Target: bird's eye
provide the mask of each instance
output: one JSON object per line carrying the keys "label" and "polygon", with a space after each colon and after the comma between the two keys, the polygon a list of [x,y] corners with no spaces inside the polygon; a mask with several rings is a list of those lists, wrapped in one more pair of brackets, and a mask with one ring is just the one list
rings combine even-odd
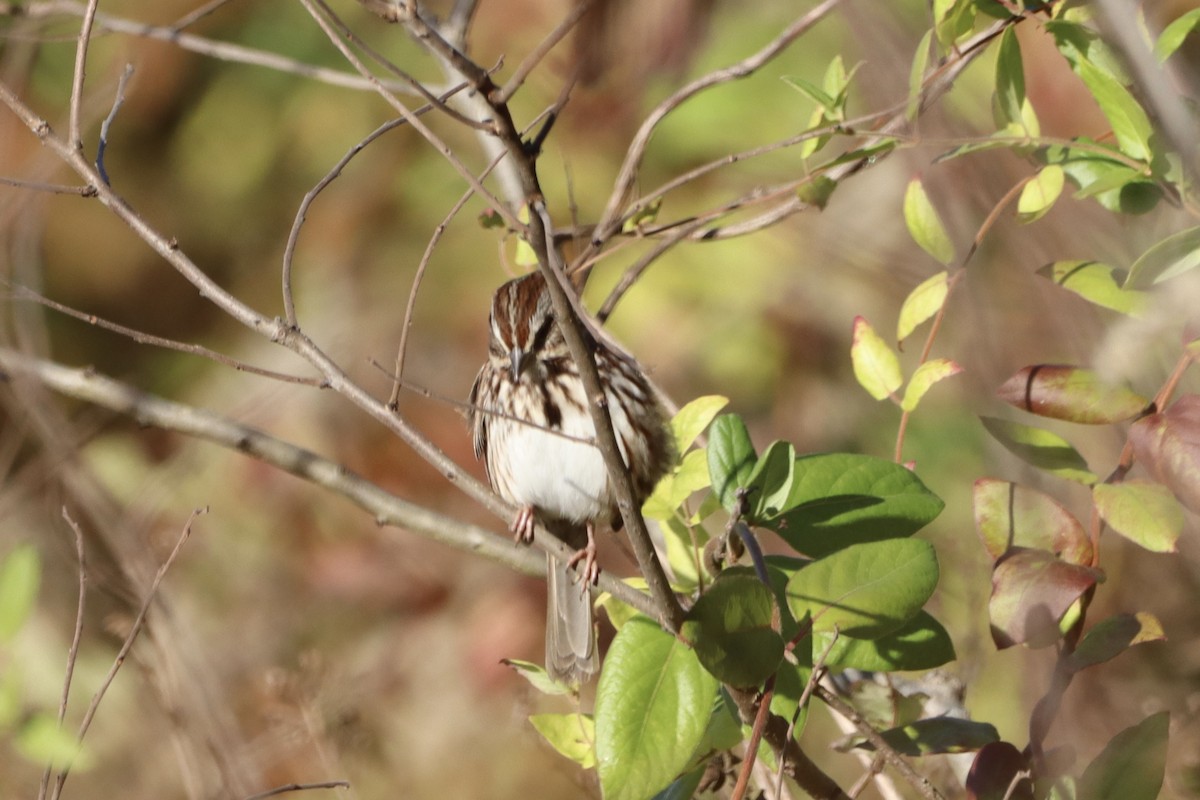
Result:
{"label": "bird's eye", "polygon": [[545,344],[550,332],[554,320],[552,315],[545,315],[542,320],[533,337],[530,349],[531,352],[537,352],[541,350]]}

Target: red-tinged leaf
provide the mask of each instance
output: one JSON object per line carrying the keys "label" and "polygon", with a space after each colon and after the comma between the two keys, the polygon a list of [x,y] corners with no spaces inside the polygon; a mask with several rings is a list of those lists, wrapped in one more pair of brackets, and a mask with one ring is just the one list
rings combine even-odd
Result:
{"label": "red-tinged leaf", "polygon": [[1078,784],[1077,800],[1154,800],[1158,797],[1163,781],[1168,744],[1169,714],[1165,711],[1153,715],[1114,736],[1096,758],[1085,770]]}
{"label": "red-tinged leaf", "polygon": [[1029,766],[1025,757],[1018,748],[1009,742],[999,741],[985,745],[975,757],[966,780],[967,797],[972,800],[1033,800],[1032,785],[1028,779],[1023,779],[1010,794],[1009,789],[1019,774],[1028,770]]}
{"label": "red-tinged leaf", "polygon": [[974,513],[977,532],[992,559],[997,561],[1013,546],[1051,551],[1071,564],[1087,565],[1091,563],[1092,555],[1091,541],[1076,518],[1052,498],[1044,493],[1006,481],[986,478],[976,481],[974,489]]}
{"label": "red-tinged leaf", "polygon": [[1144,612],[1134,614],[1120,614],[1101,621],[1090,629],[1067,659],[1068,666],[1074,672],[1111,660],[1131,646],[1147,642],[1166,640],[1161,623],[1154,615]]}
{"label": "red-tinged leaf", "polygon": [[1041,416],[1084,424],[1109,424],[1133,418],[1149,405],[1149,400],[1127,388],[1107,384],[1094,371],[1061,365],[1036,365],[1023,368],[1006,381],[996,392],[1008,404]]}
{"label": "red-tinged leaf", "polygon": [[1096,508],[1103,519],[1115,532],[1152,552],[1175,552],[1177,540],[1184,526],[1184,514],[1182,508],[1169,489],[1157,483],[1130,480],[1117,484],[1098,484],[1093,487],[1093,497]]}
{"label": "red-tinged leaf", "polygon": [[1049,551],[1014,548],[996,564],[993,573],[993,587],[989,607],[993,640],[999,650],[1022,642],[1034,648],[1051,644],[1059,637],[1058,622],[1076,600],[1102,577],[1101,571],[1059,560]]}
{"label": "red-tinged leaf", "polygon": [[1163,413],[1150,415],[1131,425],[1129,437],[1136,457],[1155,479],[1166,485],[1185,506],[1195,512],[1200,513],[1200,395],[1185,395],[1175,402]]}
{"label": "red-tinged leaf", "polygon": [[900,407],[905,411],[911,411],[915,410],[921,399],[933,385],[947,378],[962,373],[962,367],[949,359],[934,359],[920,365],[914,373],[907,386]]}

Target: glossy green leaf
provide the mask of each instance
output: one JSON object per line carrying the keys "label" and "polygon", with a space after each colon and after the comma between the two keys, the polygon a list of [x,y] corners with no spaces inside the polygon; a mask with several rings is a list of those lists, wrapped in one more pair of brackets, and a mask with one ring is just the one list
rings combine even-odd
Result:
{"label": "glossy green leaf", "polygon": [[595,726],[592,716],[578,713],[553,714],[549,713],[529,716],[530,723],[557,752],[578,764],[585,769],[590,769],[597,764],[594,747],[595,735]]}
{"label": "glossy green leaf", "polygon": [[915,119],[920,108],[923,82],[928,64],[934,30],[932,29],[925,33],[917,47],[910,69],[908,89],[908,102],[906,108],[906,117],[910,122]]}
{"label": "glossy green leaf", "polygon": [[907,228],[914,241],[924,250],[941,263],[948,265],[955,258],[955,249],[940,217],[927,195],[920,179],[915,178],[908,183],[903,206],[903,213]]}
{"label": "glossy green leaf", "polygon": [[1098,483],[1093,488],[1093,497],[1096,508],[1105,523],[1117,533],[1144,548],[1154,552],[1176,552],[1176,542],[1184,527],[1184,513],[1182,507],[1168,488],[1160,484],[1134,480],[1114,484]]}
{"label": "glossy green leaf", "polygon": [[709,395],[696,398],[681,407],[670,422],[670,429],[678,452],[683,454],[709,425],[720,411],[728,404],[729,398],[718,395]]}
{"label": "glossy green leaf", "polygon": [[853,371],[858,382],[876,400],[885,399],[902,385],[903,377],[897,355],[863,316],[857,316],[854,321],[851,352]]}
{"label": "glossy green leaf", "polygon": [[[998,732],[992,724],[951,717],[934,717],[913,722],[906,725],[881,732],[882,737],[891,747],[902,755],[913,757],[938,754],[972,752],[1000,739]],[[869,741],[859,745],[862,749],[875,750]]]}
{"label": "glossy green leaf", "polygon": [[914,411],[923,397],[932,386],[939,382],[962,372],[962,367],[948,359],[933,359],[920,365],[914,373],[907,386],[901,404],[901,408],[906,411]]}
{"label": "glossy green leaf", "polygon": [[1058,622],[1079,597],[1099,580],[1102,575],[1097,570],[1063,561],[1046,551],[1013,547],[995,566],[992,579],[993,585],[989,608],[993,641],[999,650],[1022,643],[1035,647],[1048,646],[1059,638]]}
{"label": "glossy green leaf", "polygon": [[710,428],[707,458],[713,490],[726,510],[734,510],[737,490],[746,486],[758,460],[745,423],[738,415],[727,414],[716,418]]}
{"label": "glossy green leaf", "polygon": [[782,637],[772,624],[775,613],[774,599],[770,589],[754,576],[735,574],[718,578],[689,611],[681,632],[682,636],[693,644],[700,663],[721,682],[736,687],[757,687],[776,670],[783,656],[784,644]]}
{"label": "glossy green leaf", "polygon": [[643,800],[668,786],[686,766],[706,730],[717,694],[718,682],[705,670],[692,650],[651,621],[640,617],[629,620],[619,631],[607,655],[597,688],[595,715],[597,769],[605,800]]}
{"label": "glossy green leaf", "polygon": [[791,493],[796,457],[793,445],[783,441],[776,441],[770,445],[758,460],[747,482],[750,517],[754,521],[775,517],[788,509],[786,505]]}
{"label": "glossy green leaf", "polygon": [[1039,219],[1047,213],[1060,196],[1064,186],[1065,174],[1061,166],[1052,164],[1042,168],[1034,178],[1025,184],[1018,199],[1017,210],[1018,221],[1028,223]]}
{"label": "glossy green leaf", "polygon": [[10,642],[27,621],[37,598],[41,574],[40,559],[35,548],[27,544],[16,546],[0,563],[0,644]]}
{"label": "glossy green leaf", "polygon": [[1154,45],[1154,54],[1160,62],[1165,61],[1178,50],[1188,36],[1193,33],[1200,24],[1200,8],[1195,8],[1181,15],[1164,28]]}
{"label": "glossy green leaf", "polygon": [[818,454],[797,458],[791,493],[785,505],[791,510],[765,523],[797,551],[811,557],[821,557],[853,544],[910,536],[938,516],[944,505],[912,471],[887,459],[855,454]]}
{"label": "glossy green leaf", "polygon": [[1168,487],[1183,504],[1194,512],[1200,513],[1200,395],[1189,394],[1181,397],[1169,406],[1165,412],[1144,417],[1130,427],[1129,437],[1136,458],[1156,480]]}
{"label": "glossy green leaf", "polygon": [[1125,285],[1126,289],[1143,289],[1178,276],[1193,269],[1200,264],[1200,227],[1193,227],[1167,237],[1151,247],[1137,259],[1130,269]]}
{"label": "glossy green leaf", "polygon": [[905,299],[900,309],[897,328],[897,341],[902,342],[921,324],[935,315],[941,308],[948,294],[948,272],[942,271],[925,280],[912,290]]}
{"label": "glossy green leaf", "polygon": [[679,466],[660,480],[650,497],[643,503],[642,512],[647,517],[661,521],[672,518],[677,510],[694,492],[708,487],[710,483],[707,452],[703,449],[689,451],[684,457]]}
{"label": "glossy green leaf", "polygon": [[973,492],[974,515],[977,532],[993,561],[1000,559],[1012,546],[1051,551],[1071,564],[1090,565],[1092,558],[1091,541],[1080,522],[1053,498],[1039,491],[1010,482],[984,478],[976,481]]}
{"label": "glossy green leaf", "polygon": [[1169,713],[1160,712],[1117,734],[1088,766],[1079,780],[1077,794],[1078,800],[1156,800],[1163,784],[1168,744]]}
{"label": "glossy green leaf", "polygon": [[[838,636],[826,658],[826,665],[843,670],[848,668],[879,672],[927,670],[935,668],[956,660],[955,649],[948,633],[940,623],[922,609],[911,619],[895,631],[875,639],[857,639],[846,636]],[[832,632],[818,632],[813,635],[815,652],[823,652],[833,638]]]}
{"label": "glossy green leaf", "polygon": [[501,659],[501,663],[511,668],[538,691],[548,695],[564,695],[570,693],[571,688],[551,678],[543,667],[534,663],[517,659]]}
{"label": "glossy green leaf", "polygon": [[1038,274],[1049,279],[1094,304],[1127,315],[1140,315],[1146,307],[1148,299],[1144,292],[1121,287],[1126,273],[1108,265],[1093,261],[1074,260],[1050,263],[1038,270]]}
{"label": "glossy green leaf", "polygon": [[1161,623],[1154,615],[1144,612],[1134,614],[1120,614],[1097,623],[1086,633],[1076,648],[1067,658],[1067,665],[1073,672],[1111,660],[1133,645],[1166,639]]}
{"label": "glossy green leaf", "polygon": [[920,539],[894,539],[851,546],[812,563],[796,572],[788,582],[786,590],[789,608],[797,619],[810,615],[814,631],[839,631],[841,635],[862,638],[877,638],[897,630],[917,614],[936,588],[938,577],[938,563],[932,545]]}
{"label": "glossy green leaf", "polygon": [[1082,456],[1063,438],[1046,430],[996,418],[980,417],[981,421],[987,431],[1008,450],[1024,461],[1058,476],[1089,485],[1096,481],[1097,477],[1087,469],[1087,465]]}
{"label": "glossy green leaf", "polygon": [[1150,400],[1124,386],[1114,385],[1104,380],[1094,371],[1063,365],[1032,365],[1021,369],[998,388],[997,395],[1012,406],[1043,417],[1085,424],[1110,424],[1131,419],[1144,411],[1149,406]]}

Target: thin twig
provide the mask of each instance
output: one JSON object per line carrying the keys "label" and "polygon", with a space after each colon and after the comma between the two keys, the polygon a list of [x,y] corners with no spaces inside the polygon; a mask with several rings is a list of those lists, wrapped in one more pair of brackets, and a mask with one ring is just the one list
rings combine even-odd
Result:
{"label": "thin twig", "polygon": [[84,13],[77,44],[75,61],[69,105],[68,143],[76,151],[82,151],[81,114],[83,85],[85,80],[87,55],[98,4],[98,0],[88,0]]}
{"label": "thin twig", "polygon": [[[80,527],[71,516],[65,505],[62,509],[62,516],[73,531],[78,567],[78,591],[77,610],[72,641],[69,648],[57,721],[58,727],[62,728],[65,718],[82,634],[86,597],[87,575],[85,561],[83,532]],[[45,800],[49,786],[53,763],[47,763],[39,787],[38,800]]]}
{"label": "thin twig", "polygon": [[140,344],[146,344],[202,357],[237,370],[285,382],[317,387],[325,387],[325,381],[320,378],[297,376],[257,367],[200,345],[185,343],[142,332],[72,308],[45,297],[25,287],[16,286],[12,288],[14,298],[30,300],[58,312],[92,325],[124,336]]}
{"label": "thin twig", "polygon": [[571,31],[596,0],[582,0],[575,3],[564,19],[523,59],[506,82],[491,98],[493,104],[505,104],[522,85],[529,75],[552,49]]}
{"label": "thin twig", "polygon": [[[175,545],[156,573],[142,604],[120,649],[104,679],[95,693],[85,713],[77,735],[77,741],[82,744],[102,700],[128,655],[144,624],[146,616],[165,575],[174,562],[190,535],[193,523],[198,516],[207,513],[207,507],[192,511],[181,532]],[[72,765],[68,762],[60,771],[57,777],[52,800],[58,800]]]}
{"label": "thin twig", "polygon": [[110,128],[120,108],[124,101],[127,84],[134,71],[132,63],[127,63],[124,68],[117,87],[112,106],[109,113],[102,123],[98,145],[95,163],[99,175],[106,184],[110,183],[104,164],[104,159],[107,147]]}
{"label": "thin twig", "polygon": [[49,183],[37,181],[30,181],[0,176],[0,183],[10,186],[55,194],[69,194],[87,198],[96,196],[96,191],[94,187],[89,185],[77,186]]}
{"label": "thin twig", "polygon": [[286,784],[245,798],[245,800],[260,800],[286,793],[319,789],[350,788],[350,781],[342,780],[329,781],[303,784],[297,783]]}
{"label": "thin twig", "polygon": [[181,31],[193,25],[200,20],[210,15],[224,5],[231,1],[229,0],[209,0],[211,1],[186,14],[169,27],[175,31]]}

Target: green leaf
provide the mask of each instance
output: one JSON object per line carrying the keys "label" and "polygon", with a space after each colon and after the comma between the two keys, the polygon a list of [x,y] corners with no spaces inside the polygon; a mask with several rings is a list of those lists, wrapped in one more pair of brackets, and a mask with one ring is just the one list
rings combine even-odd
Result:
{"label": "green leaf", "polygon": [[722,575],[697,601],[690,611],[681,631],[682,636],[693,643],[697,656],[706,669],[723,683],[737,687],[757,687],[778,668],[783,655],[784,641],[772,624],[775,613],[774,599],[770,589],[755,577],[735,574],[728,576]]}
{"label": "green leaf", "polygon": [[27,621],[36,601],[40,582],[40,561],[37,551],[32,545],[22,544],[14,548],[0,564],[0,644],[11,642]]}
{"label": "green leaf", "polygon": [[718,395],[708,395],[695,398],[680,408],[670,422],[670,428],[678,453],[684,453],[708,426],[719,412],[729,403],[729,398]]}
{"label": "green leaf", "polygon": [[933,385],[947,378],[959,374],[963,368],[954,362],[947,359],[934,359],[920,365],[914,373],[907,386],[901,404],[902,410],[910,412],[914,411],[925,394]]}
{"label": "green leaf", "polygon": [[1094,304],[1127,315],[1138,316],[1145,310],[1148,300],[1146,293],[1135,290],[1122,288],[1125,272],[1096,261],[1073,260],[1050,263],[1038,270],[1038,274],[1049,279]]}
{"label": "green leaf", "polygon": [[1128,480],[1117,484],[1098,483],[1093,488],[1093,497],[1097,511],[1106,523],[1117,533],[1151,552],[1176,552],[1176,542],[1184,527],[1184,511],[1170,490],[1160,484],[1134,480]]}
{"label": "green leaf", "polygon": [[651,621],[640,617],[629,620],[618,632],[607,655],[597,689],[595,713],[597,770],[605,800],[643,800],[668,786],[686,766],[706,730],[718,689],[717,681],[705,670],[692,650]]}
{"label": "green leaf", "polygon": [[1160,62],[1164,62],[1177,51],[1184,41],[1200,24],[1200,8],[1196,8],[1181,15],[1164,28],[1154,46],[1154,54]]}
{"label": "green leaf", "polygon": [[667,552],[667,559],[675,590],[691,593],[695,591],[700,584],[702,550],[710,538],[702,526],[690,527],[676,515],[659,522]]}
{"label": "green leaf", "polygon": [[662,198],[660,197],[649,204],[639,208],[622,223],[622,233],[633,233],[641,229],[641,227],[656,220],[661,209],[662,202]]}
{"label": "green leaf", "polygon": [[37,712],[25,723],[15,737],[16,749],[27,759],[35,763],[48,765],[54,770],[60,770],[69,765],[73,772],[82,772],[91,768],[95,762],[89,750],[84,750],[74,734],[60,727],[55,717],[47,713]]}
{"label": "green leaf", "polygon": [[884,399],[901,386],[904,381],[897,355],[878,334],[864,317],[858,315],[854,321],[851,352],[853,371],[858,382],[876,400]]}
{"label": "green leaf", "polygon": [[1160,621],[1154,615],[1144,612],[1136,614],[1121,614],[1108,618],[1093,626],[1085,635],[1076,648],[1067,658],[1067,666],[1074,672],[1111,660],[1133,645],[1154,641],[1160,641],[1166,638]]}
{"label": "green leaf", "polygon": [[660,792],[654,795],[653,800],[692,800],[707,770],[707,763],[686,773]]}
{"label": "green leaf", "polygon": [[[936,668],[957,659],[953,644],[944,626],[922,609],[910,620],[894,631],[876,639],[861,639],[839,636],[830,650],[825,663],[833,668],[883,672],[924,670]],[[816,632],[814,636],[814,650],[818,653],[823,652],[833,638],[832,632]]]}
{"label": "green leaf", "polygon": [[687,453],[675,470],[663,477],[656,486],[653,492],[643,505],[642,512],[647,517],[662,521],[670,519],[675,516],[676,510],[695,492],[708,487],[710,482],[707,450],[697,449]]}
{"label": "green leaf", "polygon": [[783,441],[777,441],[772,443],[758,460],[747,481],[748,497],[748,504],[751,510],[749,517],[754,521],[775,517],[787,510],[786,503],[791,493],[796,457],[793,445]]}
{"label": "green leaf", "polygon": [[934,28],[939,43],[944,50],[948,50],[964,36],[971,32],[974,26],[976,5],[969,0],[934,0],[933,8],[934,14]]}
{"label": "green leaf", "polygon": [[533,726],[560,754],[577,763],[585,769],[591,769],[597,763],[594,749],[595,731],[594,721],[590,715],[578,713],[550,714],[530,715],[529,720]]}
{"label": "green leaf", "polygon": [[1092,558],[1091,540],[1077,519],[1053,498],[1039,491],[1010,482],[985,478],[976,481],[973,492],[974,515],[977,533],[994,562],[1014,547],[1020,547],[1051,551],[1071,564],[1090,565]]}
{"label": "green leaf", "polygon": [[786,590],[789,608],[797,619],[810,615],[814,631],[830,631],[836,629],[843,635],[859,638],[878,638],[894,631],[915,616],[934,591],[938,578],[938,564],[932,545],[919,539],[893,539],[851,546],[812,563],[796,572],[788,582]]}
{"label": "green leaf", "polygon": [[948,294],[948,272],[942,271],[925,280],[913,289],[905,299],[900,309],[897,330],[897,341],[902,342],[921,324],[935,315],[941,308]]}
{"label": "green leaf", "polygon": [[1105,154],[1105,150],[1117,152],[1108,146],[1080,137],[1078,147],[1055,145],[1045,148],[1041,153],[1047,164],[1059,164],[1069,179],[1080,187],[1075,198],[1092,197],[1105,208],[1118,213],[1141,214],[1150,211],[1162,197],[1162,190],[1149,178],[1125,163]]}
{"label": "green leaf", "polygon": [[[597,604],[604,608],[610,622],[615,629],[619,630],[630,620],[636,617],[646,617],[632,607],[607,592],[602,592],[597,599]],[[638,576],[621,579],[623,582],[643,592],[648,590],[647,584],[644,578]]]}
{"label": "green leaf", "polygon": [[907,228],[914,241],[924,250],[941,263],[948,264],[955,258],[955,249],[938,213],[928,198],[920,179],[914,178],[910,182],[906,191],[903,207],[903,213]]}
{"label": "green leaf", "polygon": [[924,34],[917,48],[910,68],[908,101],[906,109],[906,117],[910,122],[915,119],[920,108],[922,88],[930,54],[931,40],[935,30],[931,29]]}
{"label": "green leaf", "polygon": [[807,181],[797,187],[797,197],[801,201],[820,210],[824,209],[827,205],[829,200],[839,184],[833,179],[823,174],[815,174]]}
{"label": "green leaf", "polygon": [[996,418],[980,417],[985,429],[1010,452],[1030,464],[1058,476],[1088,485],[1094,484],[1098,477],[1087,469],[1086,461],[1065,439],[1046,430]]}
{"label": "green leaf", "polygon": [[737,489],[746,487],[758,460],[744,421],[737,415],[727,414],[716,418],[710,428],[707,458],[713,490],[725,508],[732,511],[736,502]]}
{"label": "green leaf", "polygon": [[1131,268],[1124,284],[1125,289],[1145,289],[1154,284],[1171,279],[1193,269],[1200,264],[1200,227],[1193,227],[1167,237],[1151,247],[1137,259]]}
{"label": "green leaf", "polygon": [[1122,731],[1115,736],[1085,770],[1079,782],[1077,796],[1079,800],[1156,800],[1162,787],[1168,743],[1169,713],[1164,711],[1150,716],[1138,724]]}
{"label": "green leaf", "polygon": [[791,510],[765,523],[798,552],[814,557],[822,557],[853,544],[906,537],[925,526],[941,512],[945,504],[926,487],[912,471],[887,459],[855,454],[816,454],[797,458],[791,493],[784,506]]}
{"label": "green leaf", "polygon": [[999,650],[1022,643],[1035,647],[1046,646],[1055,642],[1060,635],[1058,623],[1080,596],[1099,580],[1103,574],[1097,570],[1059,560],[1050,552],[1013,547],[1009,549],[1005,556],[996,563],[992,578],[993,586],[989,606],[993,641]]}
{"label": "green leaf", "polygon": [[1061,195],[1065,180],[1065,174],[1061,166],[1052,164],[1044,167],[1039,171],[1036,177],[1025,184],[1018,200],[1017,213],[1018,220],[1023,223],[1033,222],[1046,214]]}
{"label": "green leaf", "polygon": [[805,79],[795,76],[782,76],[782,80],[787,84],[815,102],[821,111],[826,112],[836,108],[837,102],[835,96]]}
{"label": "green leaf", "polygon": [[1110,424],[1131,419],[1144,412],[1151,401],[1126,387],[1110,384],[1093,371],[1065,365],[1043,365],[1025,366],[998,388],[997,395],[1012,406],[1043,417],[1085,424]]}
{"label": "green leaf", "polygon": [[1154,158],[1150,142],[1153,133],[1153,128],[1147,115],[1130,92],[1113,76],[1088,60],[1080,60],[1076,66],[1076,72],[1084,82],[1109,122],[1122,152],[1134,159],[1148,163]]}
{"label": "green leaf", "polygon": [[998,128],[1007,128],[1011,126],[1018,135],[1030,135],[1024,129],[1022,111],[1026,98],[1024,72],[1020,47],[1014,27],[1007,27],[1001,36],[998,48],[995,75],[994,114]]}
{"label": "green leaf", "polygon": [[[913,722],[881,733],[885,741],[900,754],[912,757],[938,754],[972,752],[1000,739],[998,732],[991,724],[951,717],[934,717]],[[860,747],[870,750],[876,749],[870,742],[864,742]]]}
{"label": "green leaf", "polygon": [[517,659],[507,659],[501,659],[501,663],[511,668],[541,693],[549,695],[564,695],[570,693],[571,688],[551,678],[544,668],[534,663]]}
{"label": "green leaf", "polygon": [[1006,131],[1001,137],[970,142],[955,147],[939,155],[933,159],[932,164],[938,164],[966,155],[998,149],[1008,149],[1015,150],[1023,145],[1013,141]]}
{"label": "green leaf", "polygon": [[493,208],[487,208],[477,216],[477,221],[481,228],[486,229],[503,228],[505,225],[502,215]]}

